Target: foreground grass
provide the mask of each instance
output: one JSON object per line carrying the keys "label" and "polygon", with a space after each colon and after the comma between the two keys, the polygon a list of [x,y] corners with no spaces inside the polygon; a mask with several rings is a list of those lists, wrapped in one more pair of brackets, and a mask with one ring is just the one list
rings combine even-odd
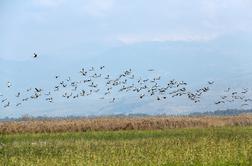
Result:
{"label": "foreground grass", "polygon": [[0,165],[80,165],[252,165],[252,127],[220,127],[218,128],[211,128],[177,129],[145,131],[105,131],[95,132],[73,133],[29,134],[0,135]]}

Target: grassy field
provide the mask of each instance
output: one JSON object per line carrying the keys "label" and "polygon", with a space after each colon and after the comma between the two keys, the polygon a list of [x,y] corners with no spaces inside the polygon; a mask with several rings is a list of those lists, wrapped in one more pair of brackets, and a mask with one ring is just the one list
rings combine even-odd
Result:
{"label": "grassy field", "polygon": [[245,127],[220,127],[198,128],[164,129],[166,130],[147,130],[141,131],[137,130],[121,131],[100,131],[53,133],[2,134],[0,137],[0,165],[22,165],[26,166],[33,165],[118,165],[207,165],[252,165],[252,126]]}

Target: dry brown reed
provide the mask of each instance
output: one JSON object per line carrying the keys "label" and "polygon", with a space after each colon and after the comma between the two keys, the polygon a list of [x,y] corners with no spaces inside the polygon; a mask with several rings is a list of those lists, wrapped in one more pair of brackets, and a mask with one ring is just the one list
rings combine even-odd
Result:
{"label": "dry brown reed", "polygon": [[87,118],[72,120],[32,120],[20,121],[4,122],[0,122],[0,134],[25,133],[44,133],[67,132],[74,132],[97,131],[105,131],[128,130],[156,130],[160,129],[181,128],[205,128],[210,127],[233,126],[247,126],[252,125],[252,115],[241,115],[239,116],[227,116],[219,117],[215,116],[197,117],[174,117],[170,116],[156,117],[129,117],[91,118]]}

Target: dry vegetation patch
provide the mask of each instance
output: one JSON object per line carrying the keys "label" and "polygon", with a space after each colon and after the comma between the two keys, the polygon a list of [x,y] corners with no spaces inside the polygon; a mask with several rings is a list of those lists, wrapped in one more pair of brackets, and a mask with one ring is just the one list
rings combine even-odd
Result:
{"label": "dry vegetation patch", "polygon": [[106,131],[129,130],[153,130],[160,129],[183,128],[205,128],[210,127],[233,126],[248,126],[252,125],[252,115],[242,115],[238,116],[234,116],[216,117],[217,116],[209,117],[211,116],[203,117],[185,117],[187,116],[179,117],[175,117],[170,116],[164,117],[109,117],[93,118],[87,118],[72,120],[33,120],[33,119],[22,121],[0,122],[0,134],[23,133],[43,133],[66,132],[74,132],[97,131]]}

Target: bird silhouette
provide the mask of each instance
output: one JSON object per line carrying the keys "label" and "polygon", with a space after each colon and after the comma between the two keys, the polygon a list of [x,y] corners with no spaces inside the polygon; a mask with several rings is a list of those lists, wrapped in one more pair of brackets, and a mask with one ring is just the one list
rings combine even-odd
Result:
{"label": "bird silhouette", "polygon": [[9,89],[12,85],[10,81],[7,82],[7,86]]}
{"label": "bird silhouette", "polygon": [[35,53],[33,53],[33,58],[37,58],[39,56]]}

